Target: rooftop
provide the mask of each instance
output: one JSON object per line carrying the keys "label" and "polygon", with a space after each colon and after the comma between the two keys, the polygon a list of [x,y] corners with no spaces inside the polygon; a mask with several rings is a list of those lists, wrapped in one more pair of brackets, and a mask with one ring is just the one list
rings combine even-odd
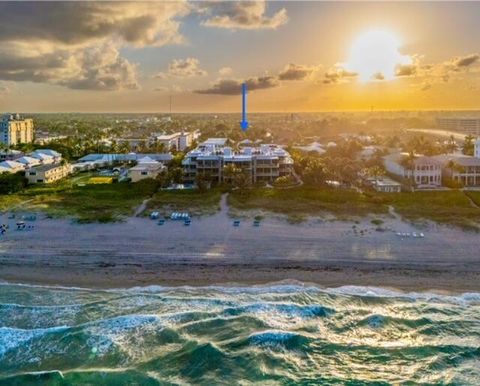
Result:
{"label": "rooftop", "polygon": [[[432,157],[416,154],[414,160],[415,165],[441,165],[440,161]],[[397,152],[399,153],[394,153],[387,155],[383,157],[384,159],[392,161],[398,163],[404,158],[409,156],[409,153],[403,152]]]}
{"label": "rooftop", "polygon": [[452,161],[461,166],[480,166],[480,158],[477,158],[472,156],[462,155],[449,154],[447,155],[440,155],[433,157],[436,159],[444,165],[445,165],[449,162]]}
{"label": "rooftop", "polygon": [[49,164],[31,167],[32,168],[27,169],[27,172],[33,170],[39,172],[43,172],[61,167],[63,167],[65,166],[60,164],[56,163],[58,164]]}

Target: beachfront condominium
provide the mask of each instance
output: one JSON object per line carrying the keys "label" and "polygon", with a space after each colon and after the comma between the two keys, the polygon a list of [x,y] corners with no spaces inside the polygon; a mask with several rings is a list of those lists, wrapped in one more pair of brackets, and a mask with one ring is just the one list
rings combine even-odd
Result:
{"label": "beachfront condominium", "polygon": [[227,166],[231,165],[237,169],[240,169],[250,177],[252,183],[263,182],[271,182],[282,176],[290,176],[293,172],[293,161],[289,153],[279,146],[274,144],[265,144],[255,147],[243,147],[235,151],[232,147],[226,146],[227,138],[211,138],[200,144],[196,149],[187,153],[182,163],[184,170],[184,177],[186,182],[195,182],[197,176],[202,175],[207,177],[214,182],[228,182],[229,175],[225,171]]}
{"label": "beachfront condominium", "polygon": [[7,146],[11,146],[16,145],[22,143],[29,143],[33,142],[34,138],[34,129],[33,120],[24,118],[18,114],[4,114],[0,120],[0,143]]}

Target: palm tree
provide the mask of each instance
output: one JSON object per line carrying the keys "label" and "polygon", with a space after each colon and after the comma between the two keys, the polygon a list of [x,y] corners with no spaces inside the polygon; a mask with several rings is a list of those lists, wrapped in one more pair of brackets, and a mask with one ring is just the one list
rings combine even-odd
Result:
{"label": "palm tree", "polygon": [[415,162],[416,156],[414,152],[410,151],[407,155],[402,157],[399,163],[405,170],[411,172],[410,178],[413,180],[413,171],[415,167]]}

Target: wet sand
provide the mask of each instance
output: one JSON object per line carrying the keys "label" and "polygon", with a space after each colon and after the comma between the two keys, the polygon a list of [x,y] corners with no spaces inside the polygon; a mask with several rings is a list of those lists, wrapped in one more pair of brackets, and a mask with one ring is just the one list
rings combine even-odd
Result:
{"label": "wet sand", "polygon": [[[189,228],[179,221],[168,221],[162,227],[150,219],[133,217],[121,223],[107,224],[76,224],[70,220],[40,219],[33,223],[34,230],[14,231],[15,220],[8,220],[6,215],[0,215],[0,223],[10,223],[11,229],[0,238],[0,280],[15,282],[100,288],[125,287],[149,285],[200,285],[234,283],[257,284],[290,279],[314,283],[328,287],[347,285],[367,285],[396,288],[411,291],[480,292],[480,253],[478,249],[479,234],[431,224],[421,230],[395,217],[384,217],[383,231],[377,231],[369,217],[358,221],[327,221],[314,217],[303,223],[293,225],[275,215],[268,215],[257,228],[253,226],[253,214],[243,218],[239,227],[234,227],[223,202],[222,211],[215,215],[193,219]],[[425,238],[399,237],[395,232],[421,232],[425,233]]]}

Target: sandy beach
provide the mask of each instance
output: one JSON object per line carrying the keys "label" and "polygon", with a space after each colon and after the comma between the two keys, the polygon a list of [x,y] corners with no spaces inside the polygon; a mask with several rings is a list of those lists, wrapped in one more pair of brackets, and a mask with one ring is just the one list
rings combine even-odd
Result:
{"label": "sandy beach", "polygon": [[[366,285],[397,288],[404,290],[429,290],[453,292],[480,291],[480,254],[478,250],[478,234],[463,231],[459,229],[430,224],[420,229],[393,216],[383,218],[382,232],[367,218],[357,221],[330,221],[314,218],[299,224],[289,224],[285,219],[275,215],[266,215],[259,228],[253,226],[253,213],[242,218],[240,227],[234,227],[223,199],[222,210],[215,215],[193,218],[191,225],[187,227],[180,221],[168,221],[162,226],[147,218],[132,217],[123,222],[108,224],[79,224],[67,219],[47,219],[40,215],[33,230],[15,230],[15,220],[8,219],[6,214],[0,215],[0,223],[10,223],[10,230],[0,238],[0,281],[103,288],[153,285],[200,285],[234,283],[256,284],[289,279],[315,283],[327,287],[346,285]],[[396,232],[424,232],[425,238],[399,237]]]}

